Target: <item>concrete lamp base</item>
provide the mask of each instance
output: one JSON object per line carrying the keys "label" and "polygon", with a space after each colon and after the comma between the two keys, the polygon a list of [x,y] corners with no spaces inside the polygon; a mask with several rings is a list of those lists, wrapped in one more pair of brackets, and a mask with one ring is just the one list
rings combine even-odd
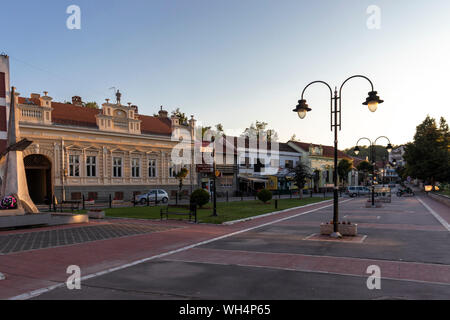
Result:
{"label": "concrete lamp base", "polygon": [[342,238],[342,235],[338,232],[334,232],[330,234],[330,237],[335,238]]}
{"label": "concrete lamp base", "polygon": [[382,208],[382,204],[378,203],[374,203],[376,204],[374,205],[373,206],[371,202],[367,202],[369,203],[366,203],[365,208]]}

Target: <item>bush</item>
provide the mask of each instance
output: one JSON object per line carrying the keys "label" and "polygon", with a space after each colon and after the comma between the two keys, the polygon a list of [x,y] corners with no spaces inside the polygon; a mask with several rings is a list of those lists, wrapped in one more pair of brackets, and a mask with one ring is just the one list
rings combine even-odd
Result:
{"label": "bush", "polygon": [[200,208],[204,205],[208,203],[210,198],[210,194],[205,190],[200,188],[192,192],[190,199],[191,202],[195,202]]}
{"label": "bush", "polygon": [[261,189],[257,194],[257,198],[264,203],[266,203],[270,200],[272,199],[272,192],[266,189]]}

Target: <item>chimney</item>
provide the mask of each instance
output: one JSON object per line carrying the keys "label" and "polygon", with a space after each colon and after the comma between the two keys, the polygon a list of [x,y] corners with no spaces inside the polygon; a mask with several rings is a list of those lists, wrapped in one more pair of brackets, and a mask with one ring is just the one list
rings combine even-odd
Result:
{"label": "chimney", "polygon": [[40,98],[40,94],[35,93],[31,93],[30,97],[33,99],[39,99]]}
{"label": "chimney", "polygon": [[159,117],[162,118],[167,118],[168,116],[168,112],[165,110],[163,110],[163,105],[162,107],[161,105],[160,110],[158,113]]}
{"label": "chimney", "polygon": [[196,122],[195,118],[194,120],[194,115],[191,115],[191,119],[187,122],[189,122],[189,125],[191,128],[195,128]]}
{"label": "chimney", "polygon": [[82,106],[82,98],[78,96],[73,96],[72,99],[72,104],[76,106]]}
{"label": "chimney", "polygon": [[179,124],[179,119],[176,115],[172,115],[171,118],[172,126],[179,126],[180,122]]}
{"label": "chimney", "polygon": [[134,105],[130,105],[132,106],[130,107],[134,109],[136,114],[138,114],[138,106]]}
{"label": "chimney", "polygon": [[48,96],[48,92],[46,91],[44,91],[44,96],[42,96],[39,98],[40,102],[40,106],[47,107],[51,107],[51,105],[52,97]]}

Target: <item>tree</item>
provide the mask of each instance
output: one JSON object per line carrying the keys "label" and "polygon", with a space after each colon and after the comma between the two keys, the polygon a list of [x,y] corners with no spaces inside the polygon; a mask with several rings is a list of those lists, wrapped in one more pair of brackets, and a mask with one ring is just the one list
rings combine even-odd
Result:
{"label": "tree", "polygon": [[217,123],[215,127],[216,127],[216,132],[221,135],[223,135],[224,131],[223,126],[221,123]]}
{"label": "tree", "polygon": [[414,141],[406,144],[404,158],[406,162],[406,174],[414,178],[418,178],[435,186],[436,181],[445,182],[450,181],[450,157],[449,159],[450,136],[449,129],[445,119],[442,117],[438,128],[435,118],[428,116],[421,124],[417,126]]}
{"label": "tree", "polygon": [[374,168],[372,164],[371,164],[367,161],[362,161],[357,165],[357,169],[358,171],[363,173],[364,179],[368,178],[367,177],[368,172],[372,172]]}
{"label": "tree", "polygon": [[298,164],[293,168],[289,170],[292,175],[293,175],[294,185],[298,186],[299,191],[299,195],[301,199],[303,195],[302,191],[305,186],[307,181],[307,179],[311,178],[312,176],[310,167],[305,164],[302,162],[298,162]]}
{"label": "tree", "polygon": [[190,201],[194,203],[200,207],[198,208],[201,208],[206,204],[209,202],[210,194],[205,190],[201,188],[200,188],[198,189],[197,189],[191,194]]}
{"label": "tree", "polygon": [[89,102],[82,104],[85,106],[83,107],[95,109],[99,109],[99,107],[97,103],[95,102]]}
{"label": "tree", "polygon": [[201,128],[202,132],[202,138],[204,138],[207,131],[210,130],[211,130],[211,126],[205,126],[207,127],[203,127]]}
{"label": "tree", "polygon": [[278,135],[276,131],[272,129],[267,129],[268,125],[268,123],[261,121],[255,121],[257,122],[251,124],[250,127],[246,128],[242,134],[242,136],[246,136],[246,137],[259,139],[260,137],[268,142],[275,141],[279,140],[278,139]]}
{"label": "tree", "polygon": [[406,180],[407,179],[406,168],[403,166],[399,166],[395,168],[395,170],[398,175],[402,180]]}
{"label": "tree", "polygon": [[183,167],[184,168],[181,168],[179,172],[177,172],[175,176],[179,181],[179,190],[181,193],[181,191],[183,184],[183,179],[187,177],[188,172],[187,168]]}
{"label": "tree", "polygon": [[202,138],[208,138],[204,136],[206,136],[206,132],[209,131],[210,135],[210,137],[214,136],[216,137],[223,136],[224,134],[223,124],[219,123],[215,125],[215,129],[211,129],[213,128],[210,126],[208,126],[202,127]]}
{"label": "tree", "polygon": [[257,198],[265,204],[272,199],[272,192],[267,189],[261,189],[257,194]]}
{"label": "tree", "polygon": [[339,176],[343,182],[347,182],[348,178],[348,174],[351,170],[352,166],[352,164],[349,160],[345,159],[341,159],[338,164],[337,171]]}
{"label": "tree", "polygon": [[315,169],[313,173],[313,176],[312,176],[314,183],[314,192],[318,192],[319,190],[320,174],[320,170],[316,169]]}
{"label": "tree", "polygon": [[177,116],[179,119],[179,123],[182,125],[187,125],[188,121],[187,116],[184,114],[186,113],[182,113],[179,108],[176,108],[172,113],[173,116]]}

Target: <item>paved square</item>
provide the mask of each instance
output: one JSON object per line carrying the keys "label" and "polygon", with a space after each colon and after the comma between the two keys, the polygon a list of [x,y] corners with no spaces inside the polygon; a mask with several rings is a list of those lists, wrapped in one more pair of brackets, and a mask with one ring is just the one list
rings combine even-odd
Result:
{"label": "paved square", "polygon": [[[448,299],[450,295],[450,234],[447,228],[416,198],[393,198],[393,202],[378,209],[366,209],[363,199],[343,200],[340,205],[340,216],[358,224],[358,233],[368,237],[361,241],[314,241],[305,238],[318,233],[320,222],[329,221],[332,214],[331,201],[279,214],[227,226],[179,224],[185,227],[164,232],[90,243],[90,255],[83,251],[84,244],[69,247],[72,257],[67,257],[64,248],[49,249],[45,259],[63,258],[64,262],[55,267],[59,276],[41,276],[47,280],[39,288],[48,287],[55,289],[42,294],[36,286],[28,283],[25,289],[17,290],[17,284],[23,279],[10,280],[11,292],[18,293],[7,297],[43,299],[322,299]],[[80,264],[83,276],[107,270],[104,274],[82,280],[82,290],[68,290],[64,284],[67,277],[60,269],[69,264]],[[367,267],[377,265],[381,270],[381,290],[369,290],[366,284],[368,276]],[[447,208],[424,197],[421,200],[432,210],[446,218]],[[25,253],[3,256],[14,258],[7,263],[0,263],[0,268],[21,259],[30,259]],[[169,226],[168,222],[142,222],[143,224]],[[375,215],[381,217],[373,222],[366,219]]]}

